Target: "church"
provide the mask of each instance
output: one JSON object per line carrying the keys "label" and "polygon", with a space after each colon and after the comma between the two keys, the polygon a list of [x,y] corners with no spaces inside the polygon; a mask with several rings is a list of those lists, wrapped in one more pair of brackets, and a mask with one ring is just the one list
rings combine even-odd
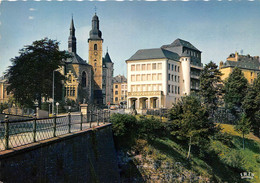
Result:
{"label": "church", "polygon": [[64,92],[65,100],[72,100],[78,103],[85,103],[99,105],[105,105],[113,101],[112,91],[113,87],[112,81],[113,77],[113,63],[108,52],[108,50],[104,58],[103,56],[103,50],[102,46],[103,42],[102,33],[99,29],[99,19],[95,12],[95,14],[92,19],[92,28],[89,33],[89,37],[88,41],[89,47],[88,53],[89,57],[88,63],[80,57],[77,53],[77,46],[75,33],[76,31],[74,24],[73,18],[72,17],[70,28],[70,34],[68,40],[68,51],[71,57],[65,60],[63,67],[59,70],[66,78],[64,85]]}

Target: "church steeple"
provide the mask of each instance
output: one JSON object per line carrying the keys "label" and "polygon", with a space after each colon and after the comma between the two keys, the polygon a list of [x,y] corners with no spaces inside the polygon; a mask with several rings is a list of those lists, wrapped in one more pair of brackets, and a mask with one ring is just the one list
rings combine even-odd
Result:
{"label": "church steeple", "polygon": [[75,29],[74,25],[73,16],[71,20],[70,31],[70,35],[68,39],[68,50],[69,52],[73,52],[76,53],[76,44]]}
{"label": "church steeple", "polygon": [[99,29],[99,19],[97,15],[96,16],[96,12],[92,19],[92,29],[89,33],[89,37],[88,41],[91,40],[102,40],[102,33]]}

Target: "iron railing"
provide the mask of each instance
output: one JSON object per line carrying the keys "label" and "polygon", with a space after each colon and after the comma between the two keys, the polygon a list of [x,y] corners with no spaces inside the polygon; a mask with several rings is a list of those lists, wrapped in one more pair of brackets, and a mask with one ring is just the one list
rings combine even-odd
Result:
{"label": "iron railing", "polygon": [[68,115],[62,116],[58,116],[54,115],[54,117],[48,118],[43,118],[37,119],[35,115],[33,119],[22,120],[10,121],[7,114],[5,120],[0,122],[0,151],[10,149],[35,142],[48,139],[62,135],[91,128],[95,126],[99,126],[103,124],[108,123],[110,118],[110,110],[102,110],[96,109],[94,110],[89,110],[87,114],[83,115],[82,113],[78,114],[72,114],[68,113]]}

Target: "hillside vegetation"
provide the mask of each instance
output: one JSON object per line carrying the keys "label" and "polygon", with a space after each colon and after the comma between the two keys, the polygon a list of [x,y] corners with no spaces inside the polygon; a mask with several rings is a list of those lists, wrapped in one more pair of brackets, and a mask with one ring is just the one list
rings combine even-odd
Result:
{"label": "hillside vegetation", "polygon": [[[119,156],[121,172],[122,182],[205,182],[209,181],[218,182],[259,182],[260,153],[260,140],[252,134],[247,135],[245,141],[245,149],[243,149],[242,138],[234,129],[233,125],[226,125],[224,124],[218,125],[223,129],[210,138],[210,142],[204,146],[194,145],[191,151],[191,156],[187,160],[188,142],[173,137],[169,132],[167,122],[162,122],[152,117],[146,118],[139,115],[137,120],[134,116],[126,115],[114,114],[111,119]],[[254,173],[254,179],[241,179],[240,172],[249,172]]]}

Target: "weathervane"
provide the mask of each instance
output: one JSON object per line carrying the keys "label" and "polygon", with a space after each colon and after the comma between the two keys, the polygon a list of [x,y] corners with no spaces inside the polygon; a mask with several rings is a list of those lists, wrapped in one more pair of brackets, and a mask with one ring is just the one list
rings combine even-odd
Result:
{"label": "weathervane", "polygon": [[95,9],[95,14],[96,16],[97,7],[96,9],[96,5],[94,9]]}

